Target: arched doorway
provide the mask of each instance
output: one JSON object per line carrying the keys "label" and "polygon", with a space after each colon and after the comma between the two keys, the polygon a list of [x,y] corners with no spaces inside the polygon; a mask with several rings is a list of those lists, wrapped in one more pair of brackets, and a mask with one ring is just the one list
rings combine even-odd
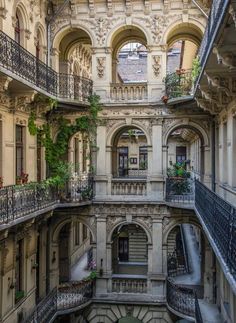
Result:
{"label": "arched doorway", "polygon": [[147,235],[143,228],[138,225],[134,224],[122,224],[117,227],[113,233],[112,238],[112,264],[113,274],[119,274],[142,275],[146,276],[148,269],[148,257],[147,242],[148,240]]}
{"label": "arched doorway", "polygon": [[58,46],[60,55],[59,56],[59,70],[60,74],[59,83],[60,97],[72,99],[82,101],[87,98],[91,93],[92,85],[91,81],[92,67],[92,49],[91,51],[92,42],[90,37],[87,32],[81,29],[71,29],[65,33],[60,42]]}
{"label": "arched doorway", "polygon": [[130,126],[121,129],[116,135],[113,142],[112,165],[112,171],[113,177],[145,178],[147,174],[148,164],[148,159],[147,140],[146,136],[142,130],[135,127]]}
{"label": "arched doorway", "polygon": [[166,86],[166,93],[169,98],[174,98],[183,96],[191,94],[192,86],[200,71],[197,55],[198,49],[201,42],[202,36],[202,31],[198,27],[193,24],[182,23],[172,29],[169,34],[167,40],[168,47],[167,56],[166,76],[165,80]]}

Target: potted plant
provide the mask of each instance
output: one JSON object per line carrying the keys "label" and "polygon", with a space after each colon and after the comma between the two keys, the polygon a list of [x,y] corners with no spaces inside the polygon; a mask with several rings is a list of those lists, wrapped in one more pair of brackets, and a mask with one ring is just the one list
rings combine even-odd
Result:
{"label": "potted plant", "polygon": [[22,185],[22,177],[20,176],[16,176],[16,185]]}
{"label": "potted plant", "polygon": [[27,184],[28,182],[28,178],[29,174],[22,172],[21,174],[22,184]]}
{"label": "potted plant", "polygon": [[167,104],[168,100],[169,99],[167,95],[163,95],[165,96],[162,96],[161,100],[162,100],[164,104]]}

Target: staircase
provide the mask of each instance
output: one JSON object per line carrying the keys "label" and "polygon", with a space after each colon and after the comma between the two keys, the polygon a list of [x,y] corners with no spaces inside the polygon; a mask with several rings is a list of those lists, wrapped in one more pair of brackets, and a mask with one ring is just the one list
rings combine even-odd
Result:
{"label": "staircase", "polygon": [[129,262],[147,262],[147,238],[145,232],[142,230],[136,229],[136,230],[132,228],[133,229],[129,230]]}

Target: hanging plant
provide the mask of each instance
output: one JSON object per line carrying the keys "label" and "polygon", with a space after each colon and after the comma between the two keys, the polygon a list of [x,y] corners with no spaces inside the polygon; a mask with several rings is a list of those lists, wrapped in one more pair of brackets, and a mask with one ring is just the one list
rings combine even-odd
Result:
{"label": "hanging plant", "polygon": [[[75,123],[71,124],[69,120],[68,120],[62,116],[53,119],[49,117],[47,123],[39,127],[37,127],[35,123],[36,119],[36,115],[35,112],[31,112],[29,119],[28,125],[29,131],[31,135],[35,135],[40,134],[40,138],[42,146],[45,147],[45,158],[49,168],[50,175],[55,178],[55,180],[60,186],[68,180],[69,168],[69,164],[61,160],[63,156],[66,153],[68,145],[69,139],[76,133],[80,131],[86,133],[90,139],[95,133],[98,121],[98,112],[101,111],[102,107],[100,103],[100,97],[95,94],[89,97],[88,100],[90,104],[89,109],[88,115],[82,116],[76,119]],[[58,129],[57,137],[55,143],[53,140],[51,134],[51,129],[55,122]],[[56,109],[58,103],[53,100],[49,101],[52,109]]]}

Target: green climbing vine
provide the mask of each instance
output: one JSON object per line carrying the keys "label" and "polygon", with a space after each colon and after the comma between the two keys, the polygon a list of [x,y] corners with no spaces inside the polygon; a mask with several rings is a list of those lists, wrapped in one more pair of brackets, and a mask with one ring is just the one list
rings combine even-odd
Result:
{"label": "green climbing vine", "polygon": [[[70,173],[71,165],[70,165],[62,160],[63,155],[66,153],[68,145],[69,139],[76,133],[80,131],[86,133],[90,141],[95,132],[98,121],[98,112],[101,111],[100,97],[94,94],[88,98],[89,104],[89,110],[88,115],[84,115],[80,117],[76,118],[75,123],[71,124],[69,120],[61,116],[47,121],[47,123],[39,127],[35,123],[36,119],[36,115],[34,111],[31,112],[28,123],[28,128],[31,135],[35,135],[39,134],[41,139],[41,143],[44,148],[45,146],[45,157],[49,170],[50,175],[58,186],[64,183],[68,180]],[[51,133],[52,126],[56,123],[58,131],[56,140],[54,142]],[[55,104],[52,104],[51,108],[55,108]]]}

